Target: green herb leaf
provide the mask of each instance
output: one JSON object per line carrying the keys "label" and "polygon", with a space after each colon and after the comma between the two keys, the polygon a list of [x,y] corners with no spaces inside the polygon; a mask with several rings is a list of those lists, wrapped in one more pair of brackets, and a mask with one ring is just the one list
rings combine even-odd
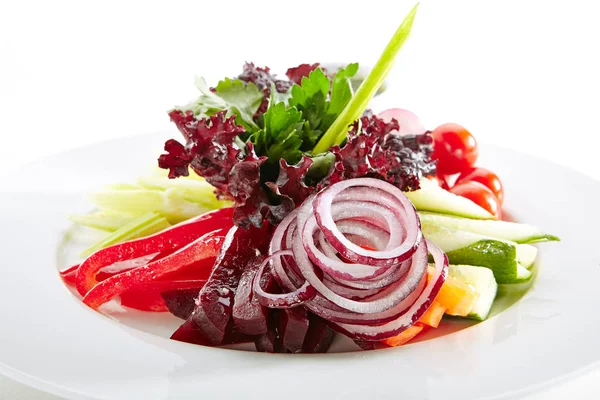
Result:
{"label": "green herb leaf", "polygon": [[203,77],[197,77],[195,83],[201,94],[197,99],[187,105],[175,108],[184,111],[193,111],[195,118],[202,118],[207,116],[211,116],[222,110],[227,110],[229,115],[235,115],[237,123],[241,125],[248,131],[252,132],[258,129],[253,117],[262,102],[263,96],[263,92],[257,88],[255,84],[251,83],[246,83],[238,79],[233,80],[228,78],[219,82],[215,90],[215,94],[211,91]]}
{"label": "green herb leaf", "polygon": [[332,146],[345,139],[349,126],[360,117],[367,107],[370,101],[383,83],[393,65],[394,59],[408,37],[412,28],[418,5],[418,2],[405,18],[395,33],[372,70],[359,88],[356,94],[346,106],[339,116],[331,125],[312,151],[313,155],[325,152]]}
{"label": "green herb leaf", "polygon": [[213,115],[217,112],[227,108],[227,105],[222,98],[211,92],[204,78],[200,77],[196,77],[195,84],[201,94],[197,99],[183,106],[176,107],[174,108],[180,110],[183,112],[191,110],[196,118],[201,118],[206,116]]}
{"label": "green herb leaf", "polygon": [[272,163],[278,165],[280,157],[291,163],[295,163],[300,160],[302,153],[300,150],[302,143],[302,139],[298,131],[302,127],[301,120],[303,114],[294,107],[288,107],[281,102],[276,104],[272,103],[268,110],[264,115],[264,128],[252,135],[250,139],[255,146],[255,150],[258,155],[266,155]]}
{"label": "green herb leaf", "polygon": [[257,111],[263,99],[263,92],[253,83],[246,83],[238,79],[234,80],[227,78],[219,82],[215,89],[217,95],[225,101],[228,106],[227,109],[233,114],[237,116],[236,122],[247,129],[256,129],[258,128],[253,119],[254,115]]}
{"label": "green herb leaf", "polygon": [[352,79],[358,71],[359,63],[352,63],[341,69],[337,72],[333,80],[330,102],[328,113],[337,117],[339,113],[341,113],[353,96]]}
{"label": "green herb leaf", "polygon": [[[333,84],[319,67],[302,79],[301,85],[294,85],[291,90],[292,96],[289,100],[289,104],[302,112],[304,123],[302,129],[302,151],[310,151],[348,103],[352,97],[351,79],[356,73],[358,69],[358,64],[350,64],[346,68],[340,69],[333,80]],[[328,96],[331,88],[331,97]]]}

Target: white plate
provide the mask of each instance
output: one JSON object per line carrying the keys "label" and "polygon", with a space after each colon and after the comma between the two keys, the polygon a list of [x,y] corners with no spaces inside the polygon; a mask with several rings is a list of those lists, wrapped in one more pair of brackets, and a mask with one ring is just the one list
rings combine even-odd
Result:
{"label": "white plate", "polygon": [[538,277],[534,286],[519,302],[489,320],[454,333],[398,348],[377,351],[318,355],[277,355],[210,348],[171,341],[152,332],[162,333],[165,327],[147,326],[141,318],[115,314],[121,323],[85,308],[62,283],[57,273],[57,264],[66,262],[60,245],[69,226],[64,215],[88,210],[83,193],[98,189],[101,184],[130,180],[146,171],[160,151],[162,142],[171,135],[166,133],[124,139],[79,149],[27,166],[3,180],[0,199],[2,274],[0,278],[0,372],[39,389],[73,399],[294,398],[385,398],[472,399],[509,397],[545,386],[594,365],[600,358],[597,334],[600,330],[596,303],[600,274],[600,255],[597,251],[597,232],[600,221],[600,184],[571,170],[523,154],[482,145],[480,164],[499,173],[505,185],[507,209],[519,220],[536,225],[562,238],[563,242],[541,245]]}

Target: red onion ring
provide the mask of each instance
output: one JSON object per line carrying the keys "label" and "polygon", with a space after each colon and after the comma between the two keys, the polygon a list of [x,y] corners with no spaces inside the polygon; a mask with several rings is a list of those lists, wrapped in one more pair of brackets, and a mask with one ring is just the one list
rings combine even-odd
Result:
{"label": "red onion ring", "polygon": [[282,309],[285,308],[292,308],[300,305],[309,300],[313,299],[317,292],[306,282],[299,288],[289,293],[279,294],[268,293],[264,291],[260,284],[261,278],[263,276],[266,265],[274,258],[293,254],[291,250],[282,250],[272,254],[263,261],[253,281],[253,291],[260,304],[266,307]]}
{"label": "red onion ring", "polygon": [[[419,220],[413,205],[407,197],[396,187],[384,181],[371,178],[358,178],[337,183],[328,187],[319,193],[313,201],[314,209],[314,216],[320,229],[331,244],[343,257],[352,261],[372,265],[389,266],[408,259],[415,251],[422,237]],[[395,243],[399,236],[407,236],[397,246],[389,250],[376,251],[364,249],[348,240],[340,231],[336,224],[332,215],[332,204],[335,198],[345,190],[354,187],[362,187],[365,198],[372,199],[373,195],[372,189],[379,189],[389,195],[395,200],[398,213],[401,223],[391,226],[387,217],[391,243]],[[376,207],[371,207],[373,213],[377,212]],[[371,202],[366,200],[364,207]],[[308,235],[304,234],[302,238],[306,239]]]}
{"label": "red onion ring", "polygon": [[[427,309],[437,294],[446,277],[447,261],[444,253],[432,243],[423,240],[418,217],[412,204],[402,192],[386,182],[369,178],[361,178],[339,182],[310,197],[279,224],[270,243],[269,256],[262,264],[253,283],[254,290],[261,304],[273,308],[287,308],[302,305],[331,324],[333,328],[355,339],[366,340],[381,340],[396,335],[416,322]],[[277,283],[287,292],[283,294],[265,293],[258,283],[265,269],[270,264]],[[428,253],[432,254],[436,266],[434,276],[427,280]]]}

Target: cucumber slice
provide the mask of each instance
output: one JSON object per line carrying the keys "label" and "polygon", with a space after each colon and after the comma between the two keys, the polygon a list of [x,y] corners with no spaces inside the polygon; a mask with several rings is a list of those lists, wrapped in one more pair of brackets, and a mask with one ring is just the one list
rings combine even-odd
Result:
{"label": "cucumber slice", "polygon": [[498,284],[507,284],[520,283],[529,279],[525,273],[518,274],[519,262],[524,267],[530,267],[533,263],[537,254],[537,249],[533,246],[495,239],[474,233],[459,230],[437,225],[425,224],[422,228],[423,235],[441,248],[447,254],[450,264],[461,264],[482,266],[492,270]]}
{"label": "cucumber slice", "polygon": [[428,179],[422,179],[420,182],[421,189],[416,191],[405,193],[417,210],[434,212],[468,218],[481,219],[493,219],[494,217],[487,211],[470,200],[453,194],[441,188]]}
{"label": "cucumber slice", "polygon": [[483,267],[467,265],[449,265],[449,275],[456,279],[463,281],[473,287],[478,295],[478,299],[475,303],[471,312],[466,318],[482,321],[487,318],[497,293],[498,285],[491,270],[487,268]]}
{"label": "cucumber slice", "polygon": [[533,265],[535,260],[538,252],[538,249],[534,246],[525,244],[521,244],[517,246],[517,250],[518,260],[521,265],[529,270]]}
{"label": "cucumber slice", "polygon": [[419,214],[422,225],[433,224],[448,227],[453,229],[480,234],[492,238],[506,240],[518,243],[530,243],[550,241],[559,241],[558,237],[544,233],[532,225],[494,220],[481,220],[462,218],[433,213],[421,212]]}

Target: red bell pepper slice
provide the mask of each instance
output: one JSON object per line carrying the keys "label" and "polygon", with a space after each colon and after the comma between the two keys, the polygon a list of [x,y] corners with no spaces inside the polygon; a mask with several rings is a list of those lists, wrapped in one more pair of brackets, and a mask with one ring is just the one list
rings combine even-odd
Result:
{"label": "red bell pepper slice", "polygon": [[225,230],[220,229],[206,234],[183,247],[168,256],[122,273],[113,276],[95,285],[83,298],[83,302],[91,308],[96,309],[104,303],[134,287],[154,281],[168,273],[176,271],[199,260],[215,257],[223,245]]}
{"label": "red bell pepper slice", "polygon": [[143,311],[161,312],[165,312],[169,311],[161,294],[167,291],[196,289],[198,293],[205,284],[207,280],[176,280],[172,281],[158,281],[132,288],[121,294],[121,305],[127,307]]}
{"label": "red bell pepper slice", "polygon": [[225,208],[207,213],[167,229],[154,235],[115,245],[98,251],[86,259],[77,270],[76,283],[77,289],[83,297],[99,282],[97,275],[101,269],[122,261],[132,260],[155,253],[168,253],[179,250],[207,233],[223,228],[228,229],[233,225],[232,218],[233,208]]}
{"label": "red bell pepper slice", "polygon": [[76,264],[62,271],[58,271],[61,277],[65,282],[66,283],[70,285],[75,285],[76,279],[77,271],[80,265],[81,264]]}

